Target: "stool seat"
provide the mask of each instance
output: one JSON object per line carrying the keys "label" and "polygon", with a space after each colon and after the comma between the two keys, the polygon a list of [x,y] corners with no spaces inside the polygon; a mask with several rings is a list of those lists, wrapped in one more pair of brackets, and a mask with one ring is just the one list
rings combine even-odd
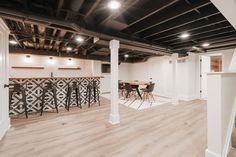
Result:
{"label": "stool seat", "polygon": [[68,84],[68,88],[66,98],[66,103],[65,107],[69,112],[69,110],[71,103],[71,98],[73,91],[75,91],[75,95],[76,101],[77,106],[82,109],[81,100],[80,83],[78,86],[77,82],[72,82],[72,85]]}
{"label": "stool seat", "polygon": [[56,95],[56,89],[55,85],[51,82],[45,82],[45,86],[43,88],[42,100],[41,113],[40,115],[42,116],[43,110],[45,106],[45,98],[47,93],[48,95],[50,91],[51,92],[53,93],[53,97],[55,108],[58,114],[59,110],[58,112],[58,107]]}

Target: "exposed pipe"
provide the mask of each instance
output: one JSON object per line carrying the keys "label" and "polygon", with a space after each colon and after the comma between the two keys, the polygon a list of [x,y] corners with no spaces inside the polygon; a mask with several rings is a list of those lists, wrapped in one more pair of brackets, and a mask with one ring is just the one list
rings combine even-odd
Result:
{"label": "exposed pipe", "polygon": [[[3,8],[0,8],[0,15],[4,18],[24,22],[33,23],[41,25],[45,25],[50,28],[51,27],[58,29],[58,27],[52,25],[57,25],[61,27],[65,27],[62,29],[76,33],[80,32],[79,33],[90,36],[94,36],[111,40],[111,39],[115,39],[119,40],[123,43],[129,44],[133,46],[138,47],[149,49],[153,51],[156,51],[156,54],[166,55],[170,55],[171,53],[165,48],[154,45],[142,43],[121,38],[96,32],[85,29],[72,22],[62,21],[50,18],[46,18],[33,15],[28,15],[21,12],[18,12]],[[70,28],[72,30],[67,30],[66,28]]]}

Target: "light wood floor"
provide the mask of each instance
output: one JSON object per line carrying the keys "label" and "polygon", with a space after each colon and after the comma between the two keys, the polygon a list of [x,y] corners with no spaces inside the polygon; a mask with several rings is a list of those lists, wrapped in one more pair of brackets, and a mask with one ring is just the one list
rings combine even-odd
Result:
{"label": "light wood floor", "polygon": [[206,139],[206,102],[198,100],[187,102],[181,102],[181,104],[176,106],[170,104],[156,107],[146,110],[138,111],[120,105],[121,120],[121,124],[113,126],[108,123],[109,107],[109,101],[103,98],[101,107],[94,106],[89,109],[85,108],[81,110],[77,108],[73,108],[70,112],[62,111],[58,114],[54,113],[46,113],[41,117],[38,115],[32,115],[27,120],[23,117],[12,120],[12,126],[2,141],[0,141],[0,156],[3,157],[203,157],[207,142]]}

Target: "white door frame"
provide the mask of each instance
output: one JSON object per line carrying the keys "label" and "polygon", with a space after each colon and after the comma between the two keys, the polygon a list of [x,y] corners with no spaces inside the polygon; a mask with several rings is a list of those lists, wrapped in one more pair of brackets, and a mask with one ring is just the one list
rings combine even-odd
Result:
{"label": "white door frame", "polygon": [[4,88],[4,84],[8,84],[9,76],[9,30],[8,28],[2,19],[0,17],[0,71],[1,75],[0,80],[0,141],[10,127],[9,108],[9,92],[8,88]]}
{"label": "white door frame", "polygon": [[[207,54],[201,54],[199,57],[199,61],[200,59],[199,64],[200,62],[199,67],[199,75],[200,73],[199,78],[200,76],[199,83],[200,88],[199,86],[200,92],[200,99],[204,99],[205,101],[206,97],[204,98],[202,95],[203,90],[202,87],[202,63],[201,59],[202,61],[202,56],[209,56],[207,57],[216,56],[222,56],[223,59],[223,54],[221,53],[209,53]],[[222,60],[222,64],[223,66],[223,62]],[[207,93],[206,94],[207,96]]]}

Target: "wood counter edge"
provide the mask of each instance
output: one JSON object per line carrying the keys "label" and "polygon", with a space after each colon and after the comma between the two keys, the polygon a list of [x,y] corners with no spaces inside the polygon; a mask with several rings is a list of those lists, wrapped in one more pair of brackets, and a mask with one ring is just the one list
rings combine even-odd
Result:
{"label": "wood counter edge", "polygon": [[81,76],[83,77],[38,77],[24,78],[9,78],[9,80],[26,80],[41,79],[69,79],[72,78],[70,79],[83,78],[105,78],[102,76],[83,76],[85,77]]}

